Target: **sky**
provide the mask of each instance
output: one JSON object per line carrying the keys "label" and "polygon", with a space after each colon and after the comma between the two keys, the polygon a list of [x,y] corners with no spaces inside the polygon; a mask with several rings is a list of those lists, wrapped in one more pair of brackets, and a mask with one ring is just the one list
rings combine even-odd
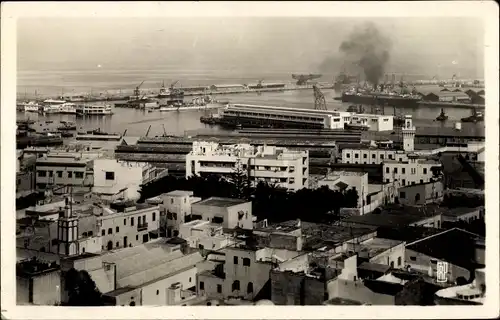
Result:
{"label": "sky", "polygon": [[443,78],[451,78],[452,73],[459,73],[461,77],[483,77],[483,34],[481,21],[470,18],[383,18],[372,19],[350,18],[199,18],[164,18],[22,18],[18,20],[18,71],[67,70],[91,70],[98,65],[112,69],[128,68],[135,69],[176,68],[186,70],[221,70],[239,72],[317,72],[327,74],[335,74],[342,70],[343,58],[338,46],[356,26],[368,21],[373,22],[382,33],[393,41],[386,72],[434,75],[439,71]]}

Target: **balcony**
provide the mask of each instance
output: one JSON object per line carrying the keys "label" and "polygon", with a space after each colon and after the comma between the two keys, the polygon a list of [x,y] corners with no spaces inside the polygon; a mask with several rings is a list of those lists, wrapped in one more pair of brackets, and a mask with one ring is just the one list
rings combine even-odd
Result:
{"label": "balcony", "polygon": [[146,222],[144,223],[138,224],[137,227],[137,231],[143,231],[148,229],[148,223]]}

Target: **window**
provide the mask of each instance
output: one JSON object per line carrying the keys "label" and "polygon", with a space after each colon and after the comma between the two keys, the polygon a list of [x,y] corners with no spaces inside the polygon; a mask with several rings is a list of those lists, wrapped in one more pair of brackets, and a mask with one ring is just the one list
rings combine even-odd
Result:
{"label": "window", "polygon": [[384,154],[380,154],[380,159],[384,160],[382,159],[384,159]]}
{"label": "window", "polygon": [[390,181],[390,179],[386,179],[386,183],[389,183]]}
{"label": "window", "polygon": [[83,177],[83,172],[75,172],[75,178],[80,179],[84,178]]}
{"label": "window", "polygon": [[222,293],[222,285],[218,284],[217,285],[217,293]]}
{"label": "window", "polygon": [[116,247],[117,249],[120,245],[120,243],[118,242],[116,242]]}
{"label": "window", "polygon": [[368,154],[367,156],[367,154],[363,154],[363,158],[366,159],[367,159]]}
{"label": "window", "polygon": [[189,282],[193,281],[192,280],[191,276],[189,279]]}
{"label": "window", "polygon": [[114,172],[110,172],[106,171],[105,174],[105,179],[108,180],[114,180],[115,178],[115,174]]}
{"label": "window", "polygon": [[88,231],[88,236],[91,237],[93,236],[93,231]]}
{"label": "window", "polygon": [[199,285],[199,289],[202,290],[204,290],[204,282],[202,281],[200,281]]}
{"label": "window", "polygon": [[112,234],[112,228],[109,228],[108,231],[108,235],[111,234]]}
{"label": "window", "polygon": [[437,264],[437,260],[433,259],[431,259],[430,262],[432,264]]}
{"label": "window", "polygon": [[414,256],[410,256],[410,260],[412,261],[416,261],[416,257]]}
{"label": "window", "polygon": [[386,173],[389,173],[390,172],[390,168],[388,167],[386,167]]}
{"label": "window", "polygon": [[405,195],[406,196],[405,192],[400,192],[400,198],[405,199]]}
{"label": "window", "polygon": [[123,222],[124,225],[126,225],[126,223],[127,219],[124,219]]}
{"label": "window", "polygon": [[397,174],[398,172],[398,168],[394,168],[394,173]]}
{"label": "window", "polygon": [[136,241],[138,241],[139,237],[140,236],[136,235]]}
{"label": "window", "polygon": [[174,199],[172,197],[171,199],[171,204],[175,203],[174,202]]}
{"label": "window", "polygon": [[421,201],[420,200],[420,195],[418,192],[415,196],[415,202]]}
{"label": "window", "polygon": [[250,259],[248,258],[243,258],[243,266],[250,266]]}
{"label": "window", "polygon": [[38,176],[41,177],[46,177],[46,171],[42,170],[41,170],[39,171],[38,172]]}
{"label": "window", "polygon": [[156,219],[156,212],[153,212],[152,215],[152,221],[155,221]]}
{"label": "window", "polygon": [[105,230],[103,229],[101,233],[103,237],[105,234]]}
{"label": "window", "polygon": [[232,291],[240,290],[240,284],[239,280],[235,280],[232,285]]}
{"label": "window", "polygon": [[422,179],[420,179],[420,184],[423,184],[424,182],[424,180]]}
{"label": "window", "polygon": [[131,226],[134,226],[134,217],[131,217]]}
{"label": "window", "polygon": [[48,171],[49,177],[53,177],[53,171]]}
{"label": "window", "polygon": [[247,286],[247,293],[253,293],[253,283],[251,282],[249,282]]}
{"label": "window", "polygon": [[389,154],[388,157],[391,161],[393,159],[393,155],[391,154]]}
{"label": "window", "polygon": [[393,268],[394,268],[394,263],[392,260],[390,263],[390,267]]}
{"label": "window", "polygon": [[156,290],[156,295],[159,295],[159,290]]}
{"label": "window", "polygon": [[423,174],[427,174],[427,168],[423,168]]}
{"label": "window", "polygon": [[234,256],[233,259],[234,264],[237,265],[238,263],[238,257],[236,256]]}
{"label": "window", "polygon": [[62,176],[63,172],[61,171],[57,171],[56,173],[58,178],[62,178]]}
{"label": "window", "polygon": [[116,229],[116,233],[119,233],[119,227],[117,225]]}
{"label": "window", "polygon": [[411,168],[411,172],[412,176],[414,174],[416,174],[416,169],[415,168]]}
{"label": "window", "polygon": [[405,174],[405,168],[402,168],[402,174]]}
{"label": "window", "polygon": [[402,185],[405,186],[406,184],[406,180],[404,179],[402,179]]}
{"label": "window", "polygon": [[359,158],[359,154],[356,153],[354,156],[354,158],[357,158],[355,159]]}
{"label": "window", "polygon": [[400,257],[398,257],[397,262],[398,266],[401,266],[402,264],[402,258]]}
{"label": "window", "polygon": [[68,171],[68,178],[72,178],[73,174],[71,171]]}
{"label": "window", "polygon": [[346,158],[350,158],[350,154],[348,152],[346,155]]}

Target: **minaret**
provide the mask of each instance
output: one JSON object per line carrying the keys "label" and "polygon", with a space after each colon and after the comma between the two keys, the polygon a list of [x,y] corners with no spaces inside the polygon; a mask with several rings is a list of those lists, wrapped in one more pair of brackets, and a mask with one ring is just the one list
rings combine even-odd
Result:
{"label": "minaret", "polygon": [[403,148],[405,152],[413,152],[414,150],[414,141],[416,129],[413,125],[412,120],[412,116],[410,115],[405,115],[405,123],[403,129],[402,127],[403,144]]}
{"label": "minaret", "polygon": [[78,217],[73,216],[71,203],[71,199],[66,198],[66,205],[63,212],[60,216],[58,220],[58,252],[60,255],[69,256],[77,255],[79,253],[78,242]]}

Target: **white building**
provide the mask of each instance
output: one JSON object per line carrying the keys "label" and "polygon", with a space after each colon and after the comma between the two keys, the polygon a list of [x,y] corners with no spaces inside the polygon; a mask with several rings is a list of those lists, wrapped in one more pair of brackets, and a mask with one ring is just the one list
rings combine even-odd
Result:
{"label": "white building", "polygon": [[400,162],[395,160],[388,160],[383,163],[383,181],[386,183],[390,183],[397,182],[399,187],[411,185],[427,183],[433,181],[434,173],[432,168],[440,168],[442,165],[438,162],[433,160],[419,159],[418,158],[409,156],[409,160]]}
{"label": "white building", "polygon": [[195,248],[213,250],[219,250],[235,242],[232,239],[232,238],[224,234],[223,227],[219,224],[213,223],[209,221],[199,220],[194,220],[180,225],[180,231],[179,236],[187,242],[190,247]]}
{"label": "white building", "polygon": [[94,160],[93,168],[94,176],[94,181],[92,191],[97,194],[102,198],[106,200],[113,200],[119,197],[125,199],[137,200],[140,196],[139,191],[141,185],[159,177],[166,175],[167,169],[154,168],[151,164],[139,162],[131,162],[119,161],[115,159],[107,159],[101,158]]}
{"label": "white building", "polygon": [[252,202],[244,200],[227,198],[213,197],[192,204],[190,220],[197,220],[208,221],[218,225],[225,229],[232,229],[239,228],[249,230],[253,229],[254,218],[252,214]]}
{"label": "white building", "polygon": [[102,250],[111,250],[119,248],[124,248],[136,246],[147,242],[153,237],[157,237],[160,224],[160,207],[146,204],[129,206],[124,202],[120,209],[114,210],[107,208],[102,208],[101,214],[98,218],[99,234],[102,239]]}
{"label": "white building", "polygon": [[160,227],[165,229],[167,237],[179,236],[180,225],[186,222],[186,216],[191,215],[192,204],[202,200],[198,197],[194,197],[193,191],[188,191],[176,190],[161,195],[157,197],[160,201],[160,210],[161,218]]}
{"label": "white building", "polygon": [[362,172],[338,171],[333,171],[317,182],[318,187],[324,186],[328,186],[332,190],[338,190],[342,191],[348,189],[353,189],[358,192],[358,207],[363,206],[363,200],[369,192],[368,173]]}
{"label": "white building", "polygon": [[36,162],[36,186],[39,188],[44,188],[50,186],[64,185],[79,186],[92,186],[93,182],[92,159],[79,157],[57,157],[47,156],[49,157],[38,158]]}
{"label": "white building", "polygon": [[290,190],[298,190],[308,186],[309,166],[308,151],[294,151],[273,146],[258,146],[256,147],[246,144],[223,146],[216,143],[206,142],[193,142],[193,149],[186,157],[186,178],[194,175],[213,174],[230,175],[234,173],[238,166],[245,171],[252,185],[256,185],[260,181],[265,181]]}
{"label": "white building", "polygon": [[368,131],[393,131],[393,121],[394,117],[391,115],[364,114],[352,114],[351,119],[351,124],[362,124],[368,126]]}

